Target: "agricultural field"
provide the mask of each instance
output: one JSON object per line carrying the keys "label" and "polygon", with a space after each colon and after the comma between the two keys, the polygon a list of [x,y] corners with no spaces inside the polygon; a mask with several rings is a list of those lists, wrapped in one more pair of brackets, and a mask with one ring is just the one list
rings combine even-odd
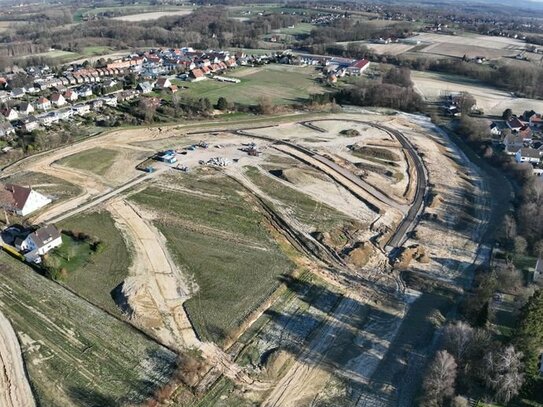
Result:
{"label": "agricultural field", "polygon": [[68,156],[56,162],[57,164],[68,167],[93,173],[100,176],[103,176],[113,164],[119,153],[114,150],[96,147],[85,151]]}
{"label": "agricultural field", "polygon": [[[89,236],[88,241],[80,242],[76,248],[81,251],[81,256],[75,256],[75,260],[68,261],[66,275],[62,277],[62,283],[78,294],[100,307],[112,313],[120,315],[120,311],[115,302],[115,290],[128,274],[128,270],[131,264],[131,258],[129,250],[120,232],[108,212],[103,211],[77,215],[61,222],[58,227],[73,234],[83,233]],[[99,242],[103,247],[99,250],[93,251],[88,242]],[[66,252],[65,244],[70,242],[74,245],[73,239],[63,236],[63,245],[60,249]]]}
{"label": "agricultural field", "polygon": [[532,99],[514,97],[510,93],[486,86],[477,81],[460,76],[428,72],[423,72],[413,71],[411,77],[415,85],[415,90],[421,94],[424,98],[431,101],[436,100],[441,96],[453,92],[468,92],[474,96],[477,101],[477,106],[483,109],[485,114],[494,115],[501,115],[505,109],[510,108],[518,115],[527,110],[532,110],[539,111],[543,110],[543,101]]}
{"label": "agricultural field", "polygon": [[[290,273],[293,266],[269,234],[264,217],[254,209],[255,202],[248,201],[241,187],[232,180],[218,174],[202,177],[191,175],[185,183],[184,177],[176,177],[168,183],[172,188],[153,186],[132,196],[131,200],[150,212],[159,213],[154,223],[166,238],[168,248],[179,267],[192,277],[199,288],[185,304],[188,315],[200,337],[220,343],[240,325],[244,319],[262,303],[279,285],[279,276]],[[183,187],[177,191],[176,185]]]}
{"label": "agricultural field", "polygon": [[195,98],[208,97],[214,104],[220,96],[226,97],[228,101],[246,104],[256,104],[261,97],[269,97],[275,104],[289,104],[306,99],[313,93],[322,92],[323,88],[316,82],[317,75],[313,67],[300,67],[274,64],[256,68],[242,68],[229,72],[227,76],[239,78],[241,82],[236,84],[207,80],[185,84],[189,88],[183,92],[187,95]]}
{"label": "agricultural field", "polygon": [[470,57],[484,56],[490,59],[498,59],[504,57],[514,56],[524,49],[526,45],[523,41],[510,38],[468,34],[455,36],[430,33],[422,33],[410,38],[416,40],[427,46],[421,48],[419,52],[426,54],[454,57],[460,58],[466,55]]}
{"label": "agricultural field", "polygon": [[142,335],[129,325],[114,318],[55,283],[39,275],[33,270],[4,253],[0,253],[0,310],[12,323],[20,339],[27,371],[33,391],[40,405],[55,407],[70,407],[123,406],[141,403],[158,387],[164,384],[172,376],[176,355]]}

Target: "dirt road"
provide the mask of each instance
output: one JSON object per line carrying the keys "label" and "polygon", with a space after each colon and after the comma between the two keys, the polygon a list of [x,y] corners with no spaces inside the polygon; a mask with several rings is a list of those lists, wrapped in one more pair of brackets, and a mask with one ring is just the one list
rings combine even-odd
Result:
{"label": "dirt road", "polygon": [[129,277],[125,280],[123,291],[134,318],[147,328],[151,325],[157,337],[164,343],[174,349],[180,349],[199,345],[199,341],[194,332],[183,307],[183,302],[188,299],[190,290],[184,276],[171,259],[166,250],[165,242],[160,232],[140,215],[135,207],[120,199],[116,199],[109,202],[106,207],[111,213],[120,228],[130,242],[133,249],[133,264],[129,272]]}
{"label": "dirt road", "polygon": [[20,346],[16,335],[9,321],[0,312],[0,406],[5,407],[35,407],[35,402],[25,372]]}

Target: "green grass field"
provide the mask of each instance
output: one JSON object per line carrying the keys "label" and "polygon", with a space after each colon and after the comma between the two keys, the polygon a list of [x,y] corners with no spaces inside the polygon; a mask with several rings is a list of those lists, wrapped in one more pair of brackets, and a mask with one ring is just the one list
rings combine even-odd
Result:
{"label": "green grass field", "polygon": [[131,261],[130,254],[120,232],[115,226],[114,222],[108,212],[95,212],[75,216],[61,222],[58,226],[64,230],[69,230],[73,232],[82,232],[103,243],[105,247],[102,252],[89,254],[88,243],[85,253],[85,246],[79,247],[84,261],[79,260],[69,262],[67,276],[62,283],[91,302],[113,313],[119,314],[119,310],[112,297],[112,292],[127,276]]}
{"label": "green grass field", "polygon": [[56,162],[58,164],[65,166],[90,172],[98,175],[103,176],[112,165],[119,153],[117,151],[100,148],[94,148],[68,156]]}
{"label": "green grass field", "polygon": [[314,27],[315,29],[315,25],[308,23],[300,23],[293,26],[295,27],[289,28],[283,28],[278,30],[274,30],[274,32],[279,34],[294,35],[298,35],[309,34]]}
{"label": "green grass field", "polygon": [[293,266],[267,232],[263,217],[240,193],[241,188],[234,181],[218,175],[206,180],[191,175],[190,177],[176,177],[185,187],[203,194],[192,194],[162,190],[153,186],[131,197],[135,202],[155,211],[160,211],[161,215],[156,225],[167,239],[169,249],[178,265],[192,275],[199,287],[199,291],[184,304],[199,336],[205,339],[220,342],[232,331],[279,286],[278,276],[291,271]]}
{"label": "green grass field", "polygon": [[212,80],[208,80],[197,82],[187,82],[183,84],[189,88],[182,93],[195,98],[208,97],[212,103],[216,103],[217,99],[222,96],[227,98],[231,102],[246,104],[256,104],[263,97],[268,97],[276,104],[291,104],[308,98],[310,94],[322,92],[323,88],[314,80],[318,77],[313,67],[300,67],[274,64],[256,68],[239,68],[226,74],[229,77],[237,77],[242,81],[238,84],[230,83],[224,83]]}
{"label": "green grass field", "polygon": [[172,373],[176,355],[148,339],[126,323],[118,320],[71,293],[61,286],[39,275],[35,271],[4,253],[0,253],[0,310],[12,323],[21,341],[26,367],[34,393],[40,406],[55,407],[86,407],[139,405],[157,386],[165,383]]}

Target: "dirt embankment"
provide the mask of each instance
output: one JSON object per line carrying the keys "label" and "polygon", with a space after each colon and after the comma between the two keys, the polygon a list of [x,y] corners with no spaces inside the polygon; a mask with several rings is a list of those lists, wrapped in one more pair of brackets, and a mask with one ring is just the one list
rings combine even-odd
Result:
{"label": "dirt embankment", "polygon": [[35,407],[36,405],[25,372],[20,346],[14,330],[8,320],[0,312],[0,406],[5,407]]}

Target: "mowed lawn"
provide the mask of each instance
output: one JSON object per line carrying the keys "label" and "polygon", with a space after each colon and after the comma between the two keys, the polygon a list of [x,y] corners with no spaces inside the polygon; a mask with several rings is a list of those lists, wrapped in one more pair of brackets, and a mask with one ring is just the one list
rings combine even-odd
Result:
{"label": "mowed lawn", "polygon": [[82,261],[70,261],[67,275],[62,282],[72,290],[93,303],[113,313],[121,314],[113,298],[113,292],[127,276],[131,261],[130,254],[120,231],[116,228],[113,220],[109,213],[104,211],[77,215],[61,222],[58,226],[62,229],[76,233],[84,233],[90,236],[92,240],[101,242],[104,247],[103,251],[95,253],[86,253]]}
{"label": "mowed lawn", "polygon": [[119,153],[116,151],[97,147],[65,157],[55,163],[69,167],[90,172],[98,175],[103,176],[111,166]]}
{"label": "mowed lawn", "polygon": [[[200,289],[184,304],[198,334],[205,340],[212,340],[220,343],[244,321],[279,285],[278,276],[292,272],[293,266],[268,233],[262,216],[246,198],[239,194],[241,187],[225,176],[205,180],[199,179],[199,183],[183,185],[203,194],[179,192],[151,187],[131,197],[135,202],[155,212],[160,212],[156,225],[166,238],[168,247],[179,267],[193,277]],[[204,188],[197,188],[200,183]]]}
{"label": "mowed lawn", "polygon": [[38,405],[52,407],[83,407],[140,405],[160,386],[164,385],[173,373],[176,355],[138,332],[132,326],[113,317],[70,292],[58,284],[39,275],[29,267],[2,252],[0,256],[0,310],[12,323],[20,339],[26,368]]}
{"label": "mowed lawn", "polygon": [[184,90],[183,94],[196,98],[208,97],[215,104],[220,96],[226,97],[228,101],[246,104],[256,104],[263,97],[267,97],[277,104],[291,104],[308,98],[310,94],[323,92],[323,88],[316,82],[317,74],[314,67],[300,67],[288,65],[271,64],[260,67],[250,68],[238,68],[224,74],[228,77],[236,77],[240,79],[241,83],[224,83],[209,79],[203,81],[182,83],[189,88]]}

